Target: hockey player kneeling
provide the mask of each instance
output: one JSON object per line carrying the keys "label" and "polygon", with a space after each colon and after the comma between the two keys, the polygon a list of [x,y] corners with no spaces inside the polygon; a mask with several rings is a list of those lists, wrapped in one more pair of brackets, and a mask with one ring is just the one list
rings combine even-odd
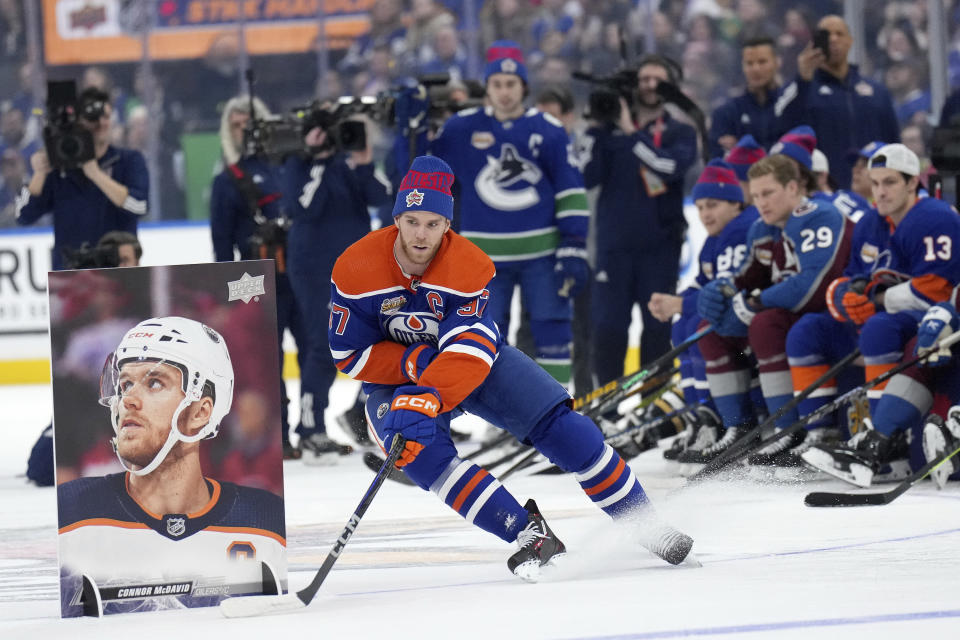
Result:
{"label": "hockey player kneeling", "polygon": [[97,478],[80,478],[59,485],[58,496],[62,616],[82,616],[79,598],[82,575],[91,578],[100,591],[105,613],[214,605],[228,595],[262,592],[263,560],[282,576],[286,573],[284,509],[282,499],[267,491],[203,477],[200,459],[200,440],[214,437],[232,405],[234,373],[227,346],[219,332],[182,316],[147,319],[129,330],[107,362],[102,373],[100,403],[110,408],[114,450],[126,471]]}
{"label": "hockey player kneeling", "polygon": [[398,433],[408,441],[398,466],[421,488],[433,492],[467,521],[519,547],[507,562],[510,571],[528,581],[537,580],[541,567],[565,553],[565,546],[550,528],[533,499],[522,506],[497,479],[476,464],[459,458],[449,432],[450,419],[462,409],[502,428],[535,447],[560,468],[573,474],[589,498],[606,513],[633,529],[638,542],[669,563],[678,564],[688,556],[694,540],[660,520],[635,475],[588,418],[571,410],[567,391],[531,359],[503,342],[497,324],[485,313],[495,266],[479,248],[450,229],[453,207],[451,168],[437,157],[417,157],[400,185],[391,227],[372,232],[343,252],[333,269],[329,344],[338,369],[365,384],[368,418],[381,445],[388,448]]}

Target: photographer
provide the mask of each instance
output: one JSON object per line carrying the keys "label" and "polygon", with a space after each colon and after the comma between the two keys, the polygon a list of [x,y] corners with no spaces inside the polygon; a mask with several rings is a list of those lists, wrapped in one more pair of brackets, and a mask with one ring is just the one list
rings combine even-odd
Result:
{"label": "photographer", "polygon": [[[78,131],[87,131],[92,138],[92,148],[85,148],[84,138],[71,131],[47,140],[48,148],[34,153],[30,159],[34,175],[21,193],[17,201],[17,223],[23,225],[31,224],[48,212],[53,212],[54,242],[51,266],[55,271],[64,267],[64,252],[81,248],[84,242],[94,244],[108,231],[121,230],[136,234],[138,219],[146,214],[149,182],[145,160],[139,152],[114,147],[110,143],[110,123],[113,110],[106,93],[90,87],[80,94],[76,107]],[[72,166],[59,156],[68,145],[60,141],[67,135],[76,137],[78,152],[73,158],[77,166]],[[49,155],[51,141],[58,145],[53,158]],[[61,165],[59,170],[54,170],[53,164]]]}
{"label": "photographer", "polygon": [[593,309],[603,309],[603,313],[594,313],[592,326],[594,374],[601,383],[622,376],[633,303],[640,303],[643,326],[640,343],[641,362],[651,362],[670,348],[670,326],[653,318],[646,304],[654,292],[671,292],[676,289],[680,255],[686,224],[683,212],[683,179],[688,168],[696,161],[697,134],[693,127],[675,120],[666,109],[663,94],[676,89],[674,65],[660,56],[651,55],[640,60],[635,88],[627,96],[621,95],[611,108],[599,110],[609,92],[591,95],[591,117],[598,122],[584,136],[584,155],[588,157],[583,173],[587,188],[600,186],[595,223],[597,250],[596,273],[592,288]]}
{"label": "photographer", "polygon": [[308,351],[306,333],[286,268],[286,247],[288,220],[283,210],[279,167],[270,164],[256,148],[248,148],[244,141],[257,140],[257,123],[271,114],[259,99],[252,99],[255,120],[251,124],[251,97],[239,96],[229,100],[222,111],[220,137],[225,168],[215,177],[212,187],[210,205],[210,224],[215,260],[219,262],[234,260],[236,250],[240,260],[261,259],[274,259],[276,270],[277,323],[281,376],[280,383],[283,448],[286,459],[299,457],[299,452],[292,447],[289,439],[288,398],[282,376],[284,355],[282,345],[285,330],[289,328],[297,344],[299,365],[302,369]]}
{"label": "photographer", "polygon": [[[330,277],[335,260],[347,247],[371,230],[368,207],[381,205],[391,198],[391,189],[385,177],[375,171],[365,132],[362,140],[350,140],[351,144],[346,144],[343,124],[331,109],[321,104],[310,109],[303,120],[303,137],[309,155],[292,155],[285,161],[282,193],[293,221],[288,236],[288,273],[306,328],[308,347],[301,371],[301,423],[297,430],[300,437],[300,449],[314,461],[322,463],[351,451],[350,447],[331,440],[326,433],[324,418],[330,388],[336,375],[327,340],[327,330],[330,317]],[[362,146],[362,151],[344,151],[343,147]]]}

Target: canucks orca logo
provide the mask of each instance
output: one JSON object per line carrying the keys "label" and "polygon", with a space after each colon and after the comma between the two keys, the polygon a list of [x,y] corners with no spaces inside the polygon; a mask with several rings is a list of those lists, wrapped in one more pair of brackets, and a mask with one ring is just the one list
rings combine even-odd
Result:
{"label": "canucks orca logo", "polygon": [[438,344],[438,336],[439,324],[435,316],[429,312],[398,312],[384,319],[384,329],[389,338],[402,344],[408,345],[418,342],[426,342],[434,346]]}
{"label": "canucks orca logo", "polygon": [[[501,146],[500,158],[487,157],[487,165],[479,172],[475,181],[476,191],[485,204],[496,209],[511,211],[521,210],[537,204],[540,199],[535,186],[541,180],[542,172],[534,163],[521,156],[512,144],[506,143]],[[528,186],[514,189],[509,188],[522,182],[526,182]]]}

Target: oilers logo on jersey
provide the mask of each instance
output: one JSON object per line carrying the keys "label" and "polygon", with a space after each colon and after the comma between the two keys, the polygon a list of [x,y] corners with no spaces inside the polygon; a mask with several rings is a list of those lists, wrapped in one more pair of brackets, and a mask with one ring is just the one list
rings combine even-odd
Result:
{"label": "oilers logo on jersey", "polygon": [[[494,158],[488,155],[486,166],[479,171],[475,180],[475,186],[477,193],[483,202],[492,208],[507,211],[515,211],[534,206],[541,200],[535,186],[543,176],[542,172],[536,164],[521,156],[512,144],[506,143],[501,146],[500,158]],[[510,188],[524,181],[528,185],[521,188]]]}
{"label": "oilers logo on jersey", "polygon": [[419,342],[425,342],[434,346],[438,345],[439,323],[434,315],[428,312],[396,312],[382,320],[384,333],[392,340],[401,344],[408,345]]}

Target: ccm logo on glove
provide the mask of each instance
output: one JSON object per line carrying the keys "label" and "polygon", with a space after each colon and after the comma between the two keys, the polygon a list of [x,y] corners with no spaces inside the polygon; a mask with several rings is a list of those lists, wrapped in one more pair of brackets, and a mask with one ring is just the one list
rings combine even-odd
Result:
{"label": "ccm logo on glove", "polygon": [[391,408],[395,410],[398,409],[404,409],[416,411],[430,417],[436,417],[441,409],[440,404],[432,394],[426,394],[422,395],[402,395],[395,398],[392,403]]}

